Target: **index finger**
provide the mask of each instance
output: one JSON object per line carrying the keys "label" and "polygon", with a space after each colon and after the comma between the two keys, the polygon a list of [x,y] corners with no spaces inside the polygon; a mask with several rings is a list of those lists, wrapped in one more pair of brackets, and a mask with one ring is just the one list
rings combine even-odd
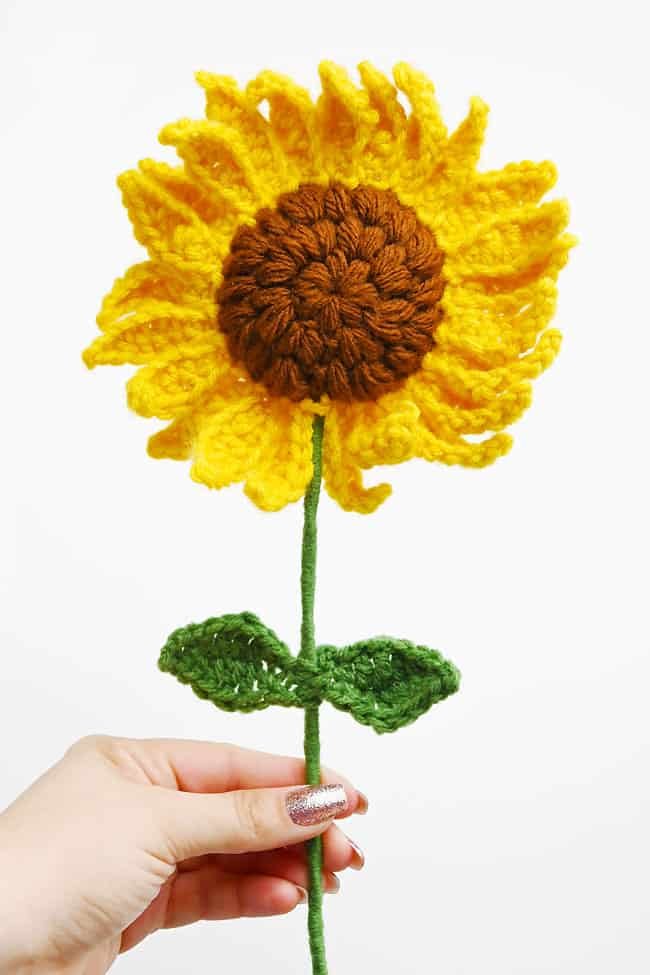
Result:
{"label": "index finger", "polygon": [[[219,793],[245,789],[268,788],[305,784],[305,763],[302,759],[243,748],[232,744],[176,739],[150,739],[146,740],[130,740],[124,743],[135,757],[159,780],[155,784],[192,793]],[[346,790],[348,805],[344,815],[365,811],[367,800],[353,785],[348,778],[324,766],[321,770],[321,779],[324,784],[341,784]]]}

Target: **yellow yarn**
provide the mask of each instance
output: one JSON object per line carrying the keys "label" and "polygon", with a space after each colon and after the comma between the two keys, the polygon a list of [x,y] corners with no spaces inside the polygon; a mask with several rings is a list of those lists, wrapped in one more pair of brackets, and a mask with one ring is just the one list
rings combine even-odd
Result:
{"label": "yellow yarn", "polygon": [[[232,79],[203,72],[196,76],[206,95],[206,119],[181,121],[164,127],[159,140],[176,148],[181,167],[145,160],[118,180],[138,240],[148,249],[149,261],[131,267],[106,296],[97,320],[102,333],[83,354],[87,365],[132,363],[140,367],[127,385],[129,406],[139,413],[173,421],[148,441],[151,456],[192,460],[192,478],[212,488],[243,481],[247,495],[261,508],[274,511],[302,497],[312,475],[311,430],[314,413],[326,415],[323,466],[326,488],[344,509],[370,513],[391,493],[388,484],[364,488],[361,469],[418,458],[481,468],[508,451],[512,439],[503,432],[530,405],[532,380],[551,363],[560,346],[560,334],[547,327],[555,308],[557,276],[574,241],[564,231],[569,213],[565,201],[538,202],[557,177],[551,162],[511,164],[496,172],[476,172],[488,111],[481,99],[472,99],[468,117],[448,136],[429,79],[404,63],[394,67],[394,84],[368,63],[360,64],[361,88],[341,68],[327,62],[320,66],[322,92],[316,102],[290,79],[265,70],[242,91]],[[307,182],[327,183],[332,179],[351,187],[361,183],[393,191],[433,232],[445,255],[443,311],[435,346],[401,388],[368,402],[292,401],[274,397],[229,357],[226,339],[216,324],[215,294],[233,235],[241,224],[253,223],[256,212]],[[412,110],[407,115],[398,99],[398,89],[407,97]],[[465,435],[492,434],[478,443]],[[258,108],[265,101],[269,106],[268,120]]]}

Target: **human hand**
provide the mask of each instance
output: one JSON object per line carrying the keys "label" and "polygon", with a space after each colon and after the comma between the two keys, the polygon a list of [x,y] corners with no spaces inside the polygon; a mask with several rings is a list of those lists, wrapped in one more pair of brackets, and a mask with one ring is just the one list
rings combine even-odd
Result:
{"label": "human hand", "polygon": [[323,782],[307,804],[299,787],[304,780],[304,762],[222,744],[172,740],[131,740],[97,736],[83,739],[0,815],[0,927],[0,972],[105,974],[120,951],[128,950],[154,931],[200,920],[285,914],[304,900],[307,875],[303,841],[323,833],[325,891],[338,890],[336,871],[363,866],[363,855],[332,821],[367,809],[365,797],[340,775],[324,769]]}

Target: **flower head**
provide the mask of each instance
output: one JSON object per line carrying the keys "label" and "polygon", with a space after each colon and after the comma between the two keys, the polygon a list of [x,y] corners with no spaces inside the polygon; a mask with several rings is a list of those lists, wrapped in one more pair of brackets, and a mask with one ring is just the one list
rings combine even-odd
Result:
{"label": "flower head", "polygon": [[[128,384],[128,404],[140,414],[172,421],[148,441],[151,456],[192,460],[192,478],[214,488],[240,481],[255,504],[272,511],[302,497],[312,475],[311,430],[314,413],[325,415],[323,467],[327,490],[345,509],[372,512],[391,491],[387,484],[364,488],[361,469],[418,458],[480,468],[508,451],[512,439],[503,432],[531,402],[530,381],[551,363],[560,346],[559,332],[546,328],[554,311],[557,275],[574,240],[564,232],[569,213],[565,201],[538,202],[556,179],[552,163],[523,162],[492,172],[476,171],[487,115],[486,105],[473,98],[467,118],[448,136],[428,78],[404,64],[395,67],[393,84],[369,64],[360,65],[361,88],[337,65],[320,66],[322,92],[316,102],[292,81],[267,70],[241,91],[232,79],[204,73],[197,75],[207,97],[206,119],[180,121],[162,129],[160,140],[175,147],[182,164],[176,167],[146,159],[118,179],[138,239],[149,251],[149,261],[131,267],[105,299],[97,321],[102,333],[83,354],[87,365],[132,363],[140,367]],[[401,107],[398,90],[410,101],[410,114]]]}

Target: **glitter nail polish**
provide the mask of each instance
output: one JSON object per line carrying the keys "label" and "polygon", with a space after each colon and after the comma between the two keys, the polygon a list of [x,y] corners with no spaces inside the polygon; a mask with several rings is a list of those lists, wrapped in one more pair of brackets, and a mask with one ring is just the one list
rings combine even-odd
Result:
{"label": "glitter nail polish", "polygon": [[286,796],[286,803],[288,814],[294,823],[301,826],[313,826],[332,818],[344,811],[347,805],[347,796],[342,785],[319,785],[305,787],[294,790]]}

